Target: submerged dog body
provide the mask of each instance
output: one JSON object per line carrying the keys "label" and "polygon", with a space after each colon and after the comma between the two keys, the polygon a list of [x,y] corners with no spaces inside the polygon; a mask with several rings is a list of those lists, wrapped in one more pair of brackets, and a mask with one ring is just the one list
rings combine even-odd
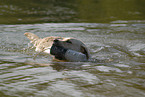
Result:
{"label": "submerged dog body", "polygon": [[90,54],[87,48],[84,43],[79,40],[72,38],[57,37],[53,36],[48,37],[44,38],[40,38],[36,35],[32,33],[25,33],[24,35],[29,39],[30,39],[31,42],[34,46],[36,48],[35,51],[40,52],[44,52],[50,54],[50,49],[54,43],[56,46],[64,47],[62,48],[73,50],[79,52],[80,52],[86,55],[87,59],[91,58],[90,57]]}

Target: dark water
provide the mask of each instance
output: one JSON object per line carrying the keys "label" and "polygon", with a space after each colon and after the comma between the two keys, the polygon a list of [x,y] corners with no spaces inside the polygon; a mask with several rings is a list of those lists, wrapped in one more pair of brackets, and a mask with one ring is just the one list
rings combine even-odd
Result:
{"label": "dark water", "polygon": [[62,23],[70,22],[68,23],[77,22],[98,23],[114,21],[119,20],[144,20],[145,18],[145,0],[1,0],[0,3],[0,24],[20,24],[39,23],[49,22],[57,23],[64,22]]}
{"label": "dark water", "polygon": [[[69,1],[61,0],[40,0],[25,0],[25,2],[22,0],[3,0],[0,5],[0,26],[0,97],[144,97],[145,95],[145,15],[144,0],[82,0],[67,0]],[[34,33],[41,37],[51,36],[74,37],[83,41],[89,49],[93,59],[99,60],[96,62],[57,62],[52,60],[52,57],[46,54],[39,54],[34,61],[33,59],[36,53],[29,42],[29,41],[23,34],[26,32]]]}

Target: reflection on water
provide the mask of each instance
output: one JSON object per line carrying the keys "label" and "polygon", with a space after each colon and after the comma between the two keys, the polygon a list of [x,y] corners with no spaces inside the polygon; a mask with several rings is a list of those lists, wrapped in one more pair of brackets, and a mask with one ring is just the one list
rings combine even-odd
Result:
{"label": "reflection on water", "polygon": [[[144,36],[145,26],[145,22],[140,20],[141,21],[114,21],[110,23],[53,23],[18,25],[0,25],[0,32],[0,93],[1,97],[21,96],[24,97],[32,96],[37,97],[95,97],[123,97],[127,96],[136,97],[144,97],[145,83],[144,79],[145,71],[144,72],[145,66],[145,40]],[[31,32],[36,34],[41,37],[52,36],[74,37],[83,41],[88,47],[90,51],[93,58],[101,61],[93,62],[57,62],[52,60],[52,57],[46,54],[39,54],[35,60],[32,60],[36,53],[29,43],[29,41],[23,34],[26,32]]]}
{"label": "reflection on water", "polygon": [[86,22],[90,23],[103,22],[108,22],[118,20],[144,20],[145,18],[145,1],[143,0],[2,0],[0,4],[0,24],[20,24],[25,23],[27,24],[32,23],[61,22]]}

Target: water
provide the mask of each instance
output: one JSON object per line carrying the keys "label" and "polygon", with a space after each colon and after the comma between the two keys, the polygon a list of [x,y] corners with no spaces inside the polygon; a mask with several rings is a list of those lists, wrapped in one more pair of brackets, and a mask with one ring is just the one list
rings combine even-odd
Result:
{"label": "water", "polygon": [[89,23],[103,23],[120,20],[145,20],[145,0],[82,0],[33,0],[2,0],[0,4],[0,24],[21,24],[40,23],[48,22],[55,23],[61,23],[59,22],[68,23],[76,22],[78,23],[82,22]]}
{"label": "water", "polygon": [[[145,0],[1,0],[0,3],[0,69],[0,97],[145,97]],[[41,37],[51,36],[74,37],[84,42],[89,49],[92,56],[93,62],[56,62],[51,56],[41,53],[35,58],[34,58],[38,53],[34,51],[30,42],[24,35],[25,32],[29,32],[34,33]]]}
{"label": "water", "polygon": [[[109,23],[53,23],[31,24],[9,25],[0,25],[0,89],[0,93],[1,97],[65,97],[127,97],[144,97],[145,95],[145,36],[145,21],[139,20],[125,21],[121,21],[113,21]],[[86,44],[89,49],[93,59],[99,60],[96,62],[59,62],[53,61],[52,57],[46,54],[39,54],[34,61],[33,59],[36,53],[29,43],[29,40],[23,35],[25,32],[29,32],[34,33],[41,37],[52,36],[74,37],[81,40]]]}

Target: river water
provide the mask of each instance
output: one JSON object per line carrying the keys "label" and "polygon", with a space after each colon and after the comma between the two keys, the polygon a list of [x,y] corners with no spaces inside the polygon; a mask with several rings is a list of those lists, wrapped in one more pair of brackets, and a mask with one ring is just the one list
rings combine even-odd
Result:
{"label": "river water", "polygon": [[[54,23],[32,24],[10,25],[1,25],[0,28],[0,78],[0,93],[1,97],[65,97],[144,97],[145,95],[145,59],[145,21],[113,21],[109,23]],[[37,54],[31,46],[28,39],[23,35],[25,32],[29,32],[34,33],[41,37],[52,36],[74,37],[81,40],[86,44],[89,49],[93,59],[97,61],[91,62],[57,62],[52,60],[52,57],[46,54],[40,54],[34,59],[35,54]]]}
{"label": "river water", "polygon": [[[145,97],[145,0],[1,0],[0,3],[0,97]],[[40,37],[54,36],[73,37],[83,41],[90,51],[93,61],[91,62],[57,62],[49,55],[41,53],[37,55],[29,40],[24,35],[25,32],[29,32],[34,33]]]}

